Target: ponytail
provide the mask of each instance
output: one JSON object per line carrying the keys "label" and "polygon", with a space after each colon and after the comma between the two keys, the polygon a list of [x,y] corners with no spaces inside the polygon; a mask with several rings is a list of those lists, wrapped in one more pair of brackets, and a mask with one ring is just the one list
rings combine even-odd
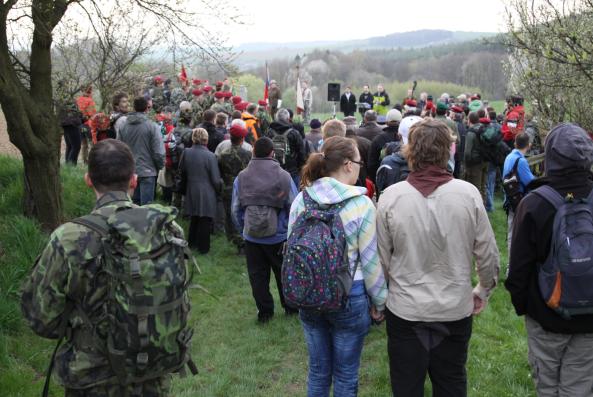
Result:
{"label": "ponytail", "polygon": [[301,189],[311,186],[318,179],[328,176],[343,166],[346,161],[353,160],[356,153],[356,149],[357,145],[355,141],[349,138],[345,138],[340,136],[333,136],[324,141],[321,153],[315,153],[311,154],[302,170],[301,179]]}
{"label": "ponytail", "polygon": [[313,153],[309,155],[309,156],[307,161],[302,170],[301,179],[301,190],[307,187],[312,185],[313,182],[325,176],[324,155],[323,153]]}

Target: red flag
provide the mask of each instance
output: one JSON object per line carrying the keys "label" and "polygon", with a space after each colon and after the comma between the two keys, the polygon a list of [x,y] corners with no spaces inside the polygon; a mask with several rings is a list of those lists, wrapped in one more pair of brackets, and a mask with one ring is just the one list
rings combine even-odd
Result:
{"label": "red flag", "polygon": [[269,99],[268,101],[269,95],[269,81],[270,83],[269,75],[269,71],[267,62],[265,63],[266,69],[266,76],[264,92],[264,100],[269,103]]}
{"label": "red flag", "polygon": [[187,81],[188,77],[187,76],[186,70],[183,64],[182,64],[181,68],[181,72],[179,76],[181,80],[186,81]]}

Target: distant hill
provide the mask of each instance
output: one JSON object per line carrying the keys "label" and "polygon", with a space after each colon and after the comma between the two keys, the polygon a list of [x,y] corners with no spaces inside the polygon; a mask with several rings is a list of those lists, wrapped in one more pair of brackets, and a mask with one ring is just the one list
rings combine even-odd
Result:
{"label": "distant hill", "polygon": [[327,50],[347,52],[355,50],[394,49],[399,48],[404,49],[419,48],[463,42],[496,35],[496,33],[484,32],[468,32],[441,30],[419,30],[410,32],[396,33],[384,36],[373,37],[359,40],[276,43],[262,42],[244,44],[236,48],[237,52],[241,53],[236,62],[240,69],[250,69],[258,66],[267,60],[282,58],[292,58],[298,54],[315,50]]}

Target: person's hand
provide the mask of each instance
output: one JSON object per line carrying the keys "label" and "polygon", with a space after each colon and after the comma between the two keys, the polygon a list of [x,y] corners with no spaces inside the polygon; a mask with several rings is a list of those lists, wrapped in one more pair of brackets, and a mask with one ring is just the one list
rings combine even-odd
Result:
{"label": "person's hand", "polygon": [[473,294],[473,299],[474,307],[472,313],[473,315],[477,315],[482,312],[485,308],[487,304],[487,300],[482,300],[480,297],[475,294]]}
{"label": "person's hand", "polygon": [[381,323],[384,319],[384,312],[382,311],[378,311],[376,307],[373,305],[372,304],[370,311],[371,318],[377,323]]}

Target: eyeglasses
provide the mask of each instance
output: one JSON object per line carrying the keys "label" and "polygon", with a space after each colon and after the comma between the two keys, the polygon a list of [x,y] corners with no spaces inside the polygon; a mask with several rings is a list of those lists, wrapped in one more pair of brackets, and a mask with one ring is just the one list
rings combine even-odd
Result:
{"label": "eyeglasses", "polygon": [[355,163],[362,167],[364,166],[364,161],[360,160],[361,161],[349,160],[350,162]]}

